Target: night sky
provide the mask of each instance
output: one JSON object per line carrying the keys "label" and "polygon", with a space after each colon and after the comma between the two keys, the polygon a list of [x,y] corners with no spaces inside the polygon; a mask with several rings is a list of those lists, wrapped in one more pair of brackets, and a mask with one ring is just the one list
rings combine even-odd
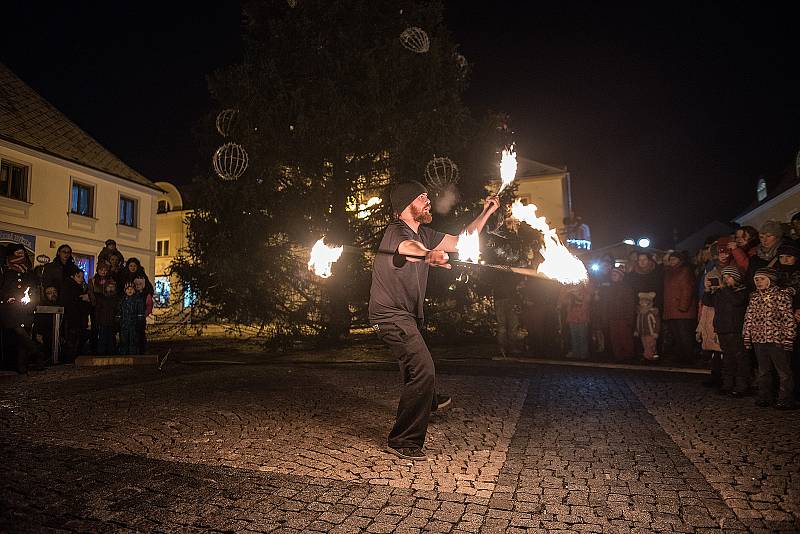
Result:
{"label": "night sky", "polygon": [[[445,20],[473,69],[466,101],[477,116],[489,109],[510,113],[520,155],[550,164],[567,165],[572,174],[574,211],[591,225],[596,246],[630,237],[651,236],[661,247],[670,247],[674,227],[681,238],[714,219],[727,220],[738,214],[753,200],[759,175],[777,173],[791,165],[800,143],[800,113],[797,66],[796,18],[778,8],[755,10],[707,3],[689,8],[639,6],[611,9],[590,3],[472,2],[448,1]],[[220,1],[216,7],[193,7],[191,12],[164,2],[109,3],[84,5],[16,2],[4,8],[4,26],[0,36],[0,59],[37,91],[118,156],[150,179],[184,183],[207,166],[209,156],[195,150],[191,129],[215,106],[206,92],[205,74],[236,60],[240,51],[238,3]]]}

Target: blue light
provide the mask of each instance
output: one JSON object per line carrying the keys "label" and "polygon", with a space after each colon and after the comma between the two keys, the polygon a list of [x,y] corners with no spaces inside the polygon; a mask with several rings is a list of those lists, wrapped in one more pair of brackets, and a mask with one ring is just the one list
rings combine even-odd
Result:
{"label": "blue light", "polygon": [[638,242],[638,246],[642,248],[649,248],[651,241],[647,238],[642,237],[644,238],[640,238]]}
{"label": "blue light", "polygon": [[598,263],[592,263],[591,266],[591,270],[595,272],[598,272],[600,269],[600,264]]}

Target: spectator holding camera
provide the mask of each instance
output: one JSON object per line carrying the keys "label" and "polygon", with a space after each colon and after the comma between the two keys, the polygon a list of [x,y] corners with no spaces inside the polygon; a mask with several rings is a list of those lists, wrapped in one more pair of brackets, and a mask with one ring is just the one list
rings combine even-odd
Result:
{"label": "spectator holding camera", "polygon": [[721,393],[737,397],[745,396],[748,392],[751,372],[750,357],[745,348],[742,333],[750,291],[742,282],[742,275],[736,266],[726,266],[721,271],[721,286],[714,283],[714,280],[706,279],[702,304],[714,310],[713,324],[723,356],[721,372]]}

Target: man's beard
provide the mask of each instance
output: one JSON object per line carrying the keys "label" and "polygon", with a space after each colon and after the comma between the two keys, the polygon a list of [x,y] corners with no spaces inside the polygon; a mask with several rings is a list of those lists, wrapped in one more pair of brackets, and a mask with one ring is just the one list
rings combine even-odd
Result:
{"label": "man's beard", "polygon": [[432,222],[432,215],[428,212],[423,209],[418,210],[413,206],[411,206],[411,209],[413,220],[422,224],[428,224]]}

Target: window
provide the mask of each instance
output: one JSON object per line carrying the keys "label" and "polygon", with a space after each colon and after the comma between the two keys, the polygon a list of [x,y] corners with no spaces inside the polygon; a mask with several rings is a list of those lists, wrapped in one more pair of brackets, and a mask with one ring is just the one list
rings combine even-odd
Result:
{"label": "window", "polygon": [[119,224],[132,227],[136,227],[136,200],[124,196],[120,196],[119,211]]}
{"label": "window", "polygon": [[95,262],[94,256],[76,253],[73,252],[72,256],[76,265],[84,271],[84,280],[88,282],[88,279],[94,276],[95,272],[94,268]]}
{"label": "window", "polygon": [[157,256],[169,256],[169,240],[157,240]]}
{"label": "window", "polygon": [[164,200],[159,200],[158,202],[157,213],[165,213],[169,212],[170,208],[168,201]]}
{"label": "window", "polygon": [[94,187],[76,182],[72,182],[71,212],[77,214],[89,217],[93,217],[93,207]]}
{"label": "window", "polygon": [[757,198],[759,202],[763,201],[767,196],[767,187],[765,179],[759,179],[757,183]]}
{"label": "window", "polygon": [[169,276],[155,276],[155,282],[153,300],[154,307],[159,308],[168,307],[170,302],[170,294],[171,290],[170,285],[170,280]]}
{"label": "window", "polygon": [[28,167],[3,160],[0,164],[0,195],[17,200],[27,201],[28,183]]}

